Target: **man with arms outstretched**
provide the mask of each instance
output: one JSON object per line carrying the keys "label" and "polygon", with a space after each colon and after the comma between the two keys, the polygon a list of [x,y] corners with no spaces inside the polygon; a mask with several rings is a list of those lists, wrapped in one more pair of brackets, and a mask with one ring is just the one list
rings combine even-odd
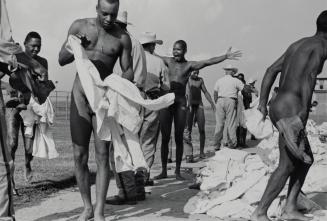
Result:
{"label": "man with arms outstretched", "polygon": [[175,172],[177,180],[184,180],[180,173],[180,168],[183,155],[183,133],[186,121],[186,100],[185,95],[187,83],[192,71],[199,70],[205,67],[219,63],[227,59],[236,59],[241,56],[241,51],[231,52],[231,47],[225,55],[201,61],[188,61],[184,58],[187,51],[187,46],[186,42],[182,40],[179,40],[174,43],[173,50],[173,57],[163,57],[163,60],[169,71],[170,91],[175,94],[175,103],[167,108],[160,111],[160,119],[162,138],[161,154],[162,166],[162,173],[154,178],[161,179],[167,178],[167,171],[168,149],[173,118],[174,119],[176,150],[176,168]]}
{"label": "man with arms outstretched", "polygon": [[[104,207],[109,181],[109,142],[101,141],[96,132],[96,118],[87,100],[78,75],[76,76],[72,91],[72,97],[70,113],[71,134],[74,148],[75,171],[77,181],[84,205],[84,212],[79,216],[79,221],[90,220],[94,215],[94,220],[105,220],[104,215]],[[98,70],[102,80],[112,73],[114,65],[119,57],[121,67],[123,72],[122,77],[132,81],[134,77],[132,70],[131,47],[131,40],[127,33],[114,23],[119,9],[119,0],[99,0],[96,8],[97,14],[97,18],[89,18],[76,20],[71,26],[67,35],[75,35],[81,39],[81,44],[84,47],[89,58],[94,64]],[[97,166],[96,189],[96,203],[94,211],[91,202],[90,186],[89,175],[89,170],[87,165],[89,153],[89,142],[92,131],[93,131],[95,143],[95,155]],[[59,62],[62,66],[70,63],[74,61],[74,57],[66,48],[66,41],[61,50],[59,56]]]}
{"label": "man with arms outstretched", "polygon": [[269,220],[267,213],[268,208],[284,187],[286,182],[290,177],[286,203],[282,215],[282,219],[297,220],[310,220],[300,212],[297,207],[297,199],[308,171],[313,161],[313,157],[309,143],[305,133],[305,128],[308,118],[313,90],[316,83],[316,77],[322,70],[325,61],[327,57],[327,11],[323,11],[319,16],[317,20],[317,31],[314,36],[301,39],[290,45],[286,52],[266,71],[261,88],[259,109],[265,117],[267,114],[267,105],[269,92],[278,74],[280,73],[279,90],[275,99],[271,102],[269,114],[272,121],[279,131],[279,142],[280,158],[278,167],[271,176],[265,191],[260,202],[251,219],[257,221],[265,221]]}

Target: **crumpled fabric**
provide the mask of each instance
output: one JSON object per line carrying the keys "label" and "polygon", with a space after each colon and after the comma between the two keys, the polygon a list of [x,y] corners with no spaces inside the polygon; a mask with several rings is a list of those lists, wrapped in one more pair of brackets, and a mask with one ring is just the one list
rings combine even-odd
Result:
{"label": "crumpled fabric", "polygon": [[[52,159],[58,157],[59,155],[56,149],[51,125],[52,126],[54,122],[54,111],[53,106],[49,98],[42,104],[38,104],[32,96],[26,110],[21,111],[20,114],[23,120],[25,128],[25,136],[32,137],[34,136],[33,146],[33,150],[32,155],[36,157],[48,159]],[[35,123],[36,125],[35,134],[33,134],[33,130]]]}
{"label": "crumpled fabric", "polygon": [[254,135],[257,139],[263,139],[267,138],[273,134],[273,125],[268,116],[266,119],[263,119],[263,116],[261,112],[255,107],[251,108],[244,111],[245,121],[246,126],[250,133]]}
{"label": "crumpled fabric", "polygon": [[[220,151],[206,163],[206,167],[200,170],[197,179],[207,188],[201,188],[200,192],[189,200],[184,207],[184,212],[192,214],[203,213],[223,220],[228,219],[250,219],[250,216],[259,202],[267,184],[271,174],[277,167],[279,158],[278,141],[278,131],[274,128],[272,136],[261,141],[258,145],[257,154],[253,155],[241,150],[237,150],[222,152]],[[327,181],[327,164],[325,159],[327,158],[327,145],[323,143],[318,139],[318,135],[310,132],[317,131],[317,125],[309,119],[308,137],[315,159],[320,158],[325,160],[316,160],[310,169],[302,189],[305,194],[327,191],[325,184]],[[268,211],[268,216],[273,216],[278,217],[281,215],[283,206],[285,203],[285,197],[287,194],[288,185],[287,183],[279,196],[273,202]],[[300,195],[301,201],[311,209],[318,209],[321,207],[309,199],[304,195]],[[322,218],[315,215],[314,220],[325,220],[326,216]],[[246,156],[241,158],[228,157],[228,153],[231,156]],[[235,151],[239,151],[239,154],[235,154]],[[239,177],[235,174],[241,174]],[[230,175],[231,179],[227,179]]]}
{"label": "crumpled fabric", "polygon": [[[114,147],[114,152],[116,168],[117,172],[122,172],[130,170],[135,170],[139,168],[148,168],[147,164],[144,158],[141,148],[138,135],[143,119],[139,113],[142,106],[151,110],[158,110],[170,106],[174,101],[175,95],[171,93],[154,100],[145,100],[141,95],[138,88],[131,82],[115,74],[110,74],[103,82],[100,78],[99,72],[93,64],[88,58],[83,47],[81,46],[80,41],[77,37],[72,35],[68,37],[67,50],[71,51],[74,55],[75,63],[82,85],[91,108],[96,114],[98,136],[103,140],[108,141],[112,140]],[[122,134],[125,137],[122,139]]]}

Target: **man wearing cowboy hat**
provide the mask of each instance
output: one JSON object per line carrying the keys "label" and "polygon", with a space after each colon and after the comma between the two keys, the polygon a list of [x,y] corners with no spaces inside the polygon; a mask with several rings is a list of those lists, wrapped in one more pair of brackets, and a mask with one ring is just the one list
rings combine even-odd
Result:
{"label": "man wearing cowboy hat", "polygon": [[238,92],[243,90],[244,84],[239,80],[233,77],[237,72],[239,70],[231,65],[228,65],[224,68],[225,72],[225,76],[219,79],[216,83],[214,89],[214,98],[216,105],[216,125],[214,137],[214,142],[215,150],[220,150],[220,147],[223,136],[224,127],[227,127],[227,132],[229,139],[231,148],[236,148],[237,143],[236,130],[237,124],[236,120],[237,104]]}
{"label": "man wearing cowboy hat", "polygon": [[[156,39],[156,34],[152,32],[145,32],[141,34],[139,39],[144,49],[146,57],[147,73],[144,91],[148,99],[155,99],[161,96],[163,90],[169,90],[168,69],[160,58],[154,55],[153,54],[155,50],[156,45],[162,45],[164,41]],[[140,140],[142,149],[147,163],[150,169],[153,165],[158,137],[159,133],[159,112],[156,111],[144,110],[144,120],[140,132]],[[150,173],[148,173],[146,177],[146,185],[153,185],[153,181],[150,178]]]}
{"label": "man wearing cowboy hat", "polygon": [[[145,191],[144,187],[145,183],[145,175],[143,169],[140,168],[135,172],[131,170],[122,172],[118,174],[115,171],[115,166],[113,156],[114,156],[113,151],[113,145],[111,145],[110,151],[110,155],[111,167],[114,172],[118,189],[118,194],[112,198],[106,200],[107,204],[117,205],[128,204],[136,204],[138,200],[145,200]],[[131,39],[132,45],[131,58],[132,56],[133,63],[134,83],[140,90],[143,96],[144,90],[145,82],[147,74],[145,53],[142,46],[139,41],[130,34],[127,30],[127,25],[132,24],[128,22],[128,15],[127,11],[123,11],[118,14],[115,23],[129,35]],[[119,63],[117,61],[113,72],[117,74],[122,74]],[[143,109],[141,114],[145,113]]]}

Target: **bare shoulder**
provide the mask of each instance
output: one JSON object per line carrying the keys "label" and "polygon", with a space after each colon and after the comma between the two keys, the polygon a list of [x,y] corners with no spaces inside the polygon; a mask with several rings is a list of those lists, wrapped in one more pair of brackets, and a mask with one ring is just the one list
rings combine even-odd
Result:
{"label": "bare shoulder", "polygon": [[87,30],[88,28],[96,25],[96,19],[94,18],[84,18],[82,19],[78,19],[73,22],[70,28],[69,32],[72,33],[78,33],[83,30]]}
{"label": "bare shoulder", "polygon": [[47,59],[40,56],[37,56],[36,59],[41,65],[47,68],[48,67],[48,63]]}
{"label": "bare shoulder", "polygon": [[292,51],[300,49],[301,52],[311,52],[313,51],[317,53],[325,53],[326,47],[326,43],[321,39],[315,36],[311,37],[309,37],[303,38],[295,42],[289,46],[288,51]]}
{"label": "bare shoulder", "polygon": [[119,35],[120,41],[123,47],[131,47],[132,43],[131,37],[129,35],[126,31],[119,29],[117,29],[117,34]]}

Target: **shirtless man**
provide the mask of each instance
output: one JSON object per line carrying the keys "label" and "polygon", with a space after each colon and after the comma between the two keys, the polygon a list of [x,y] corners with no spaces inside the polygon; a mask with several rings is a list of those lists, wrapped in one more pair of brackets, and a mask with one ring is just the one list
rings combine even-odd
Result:
{"label": "shirtless man", "polygon": [[206,98],[209,102],[214,112],[216,111],[215,105],[209,93],[206,88],[204,83],[203,78],[199,77],[199,71],[197,70],[192,73],[192,74],[188,81],[187,86],[187,101],[189,110],[187,112],[187,116],[186,129],[188,137],[186,137],[186,141],[190,144],[186,148],[186,161],[193,162],[193,147],[191,143],[191,137],[193,121],[196,116],[200,137],[200,158],[203,159],[205,158],[204,150],[205,142],[205,118],[203,104],[201,95],[201,91],[203,92]]}
{"label": "shirtless man", "polygon": [[241,56],[241,51],[231,52],[231,47],[225,55],[201,61],[188,61],[184,58],[187,51],[187,46],[186,42],[182,40],[179,40],[174,43],[173,50],[173,57],[164,57],[162,58],[166,66],[168,66],[169,71],[170,89],[171,92],[175,93],[175,103],[169,107],[160,111],[160,119],[162,138],[161,154],[162,166],[162,173],[154,178],[157,179],[162,179],[167,178],[167,168],[168,148],[170,137],[173,118],[174,119],[175,131],[176,155],[176,168],[175,172],[177,180],[184,180],[180,173],[180,168],[183,155],[183,132],[185,127],[186,117],[186,100],[185,95],[187,82],[190,76],[192,71],[199,70],[205,67],[219,63],[227,59],[236,59]]}
{"label": "shirtless man", "polygon": [[[21,127],[22,134],[24,139],[25,155],[25,181],[30,182],[33,175],[32,173],[31,162],[33,158],[32,151],[34,136],[29,136],[25,134],[25,129],[23,120],[20,114],[19,104],[17,107],[8,107],[6,110],[6,119],[8,131],[8,138],[7,143],[12,157],[15,161],[15,155],[18,145],[18,140],[19,130]],[[26,37],[24,43],[25,49],[25,53],[30,57],[31,57],[41,64],[48,71],[48,63],[46,59],[38,55],[41,49],[41,36],[36,32],[29,32]],[[10,88],[10,95],[20,95],[21,93],[16,90]],[[25,100],[29,100],[31,93],[25,93],[21,96],[25,96]],[[14,176],[13,177],[13,187],[16,194],[18,193],[15,187]],[[44,81],[48,79],[47,73],[43,77]]]}
{"label": "shirtless man", "polygon": [[282,216],[283,219],[301,220],[308,220],[310,219],[298,211],[297,200],[300,191],[308,171],[313,161],[313,157],[309,143],[305,133],[305,128],[308,118],[312,95],[316,81],[316,77],[322,70],[324,63],[327,58],[327,11],[323,11],[319,16],[317,20],[317,31],[314,36],[301,39],[290,45],[286,51],[266,72],[262,83],[260,101],[258,109],[265,117],[267,114],[267,103],[270,90],[278,74],[280,73],[279,90],[275,99],[271,102],[269,114],[272,121],[278,129],[280,134],[279,139],[280,160],[278,167],[271,176],[265,191],[260,202],[251,219],[257,221],[265,221],[269,220],[267,213],[268,208],[284,187],[286,181],[290,178],[286,204]]}
{"label": "shirtless man", "polygon": [[[96,120],[95,115],[91,109],[86,98],[78,74],[76,76],[72,91],[72,97],[70,113],[71,134],[73,143],[76,178],[84,205],[84,210],[80,216],[79,221],[90,220],[94,215],[94,220],[105,220],[104,215],[104,208],[109,182],[109,142],[101,141],[96,133]],[[114,65],[119,57],[121,67],[123,72],[123,77],[132,81],[134,77],[132,72],[131,41],[129,35],[115,24],[115,20],[119,9],[119,0],[99,0],[96,8],[97,14],[97,18],[89,18],[76,20],[71,26],[67,35],[75,35],[81,38],[81,43],[85,49],[89,58],[95,65],[99,71],[101,79],[103,79],[112,73]],[[94,212],[91,201],[89,173],[88,165],[87,165],[89,153],[89,142],[92,131],[93,131],[95,143],[95,157],[97,165],[96,188],[96,202]],[[62,66],[70,63],[74,61],[74,57],[66,48],[67,40],[63,45],[59,55],[59,64]]]}

